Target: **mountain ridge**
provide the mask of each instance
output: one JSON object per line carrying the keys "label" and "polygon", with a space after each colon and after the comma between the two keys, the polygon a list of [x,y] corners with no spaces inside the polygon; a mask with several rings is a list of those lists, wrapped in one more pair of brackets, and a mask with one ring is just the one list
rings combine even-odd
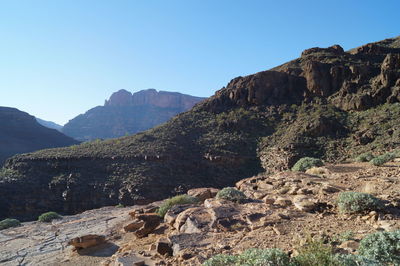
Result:
{"label": "mountain ridge", "polygon": [[98,138],[103,139],[114,138],[132,134],[143,131],[165,122],[176,114],[183,112],[205,98],[192,96],[175,92],[157,91],[153,88],[132,93],[125,90],[120,90],[112,94],[109,99],[105,101],[104,106],[98,106],[93,108],[69,121],[63,128],[63,133],[78,140],[85,141],[96,139]]}

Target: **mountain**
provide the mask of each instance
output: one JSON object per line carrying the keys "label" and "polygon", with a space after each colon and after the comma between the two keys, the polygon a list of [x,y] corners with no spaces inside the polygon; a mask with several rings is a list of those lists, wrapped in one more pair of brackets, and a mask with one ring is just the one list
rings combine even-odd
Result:
{"label": "mountain", "polygon": [[14,108],[4,107],[0,107],[0,165],[3,164],[6,159],[16,154],[30,152],[42,149],[67,146],[79,143],[78,142],[53,129],[50,129],[39,124],[33,116]]}
{"label": "mountain", "polygon": [[96,139],[104,139],[120,137],[126,135],[144,131],[167,121],[172,117],[191,108],[197,103],[205,98],[196,97],[175,92],[157,91],[154,88],[137,92],[133,94],[125,90],[121,90],[112,94],[109,100],[106,100],[104,106],[98,106],[71,120],[63,127],[63,133],[78,140],[84,141]]}
{"label": "mountain", "polygon": [[60,125],[51,121],[42,120],[42,119],[36,117],[36,121],[43,126],[44,126],[51,129],[56,129],[56,130],[61,132],[63,127],[63,126]]}
{"label": "mountain", "polygon": [[400,146],[400,37],[364,45],[346,52],[338,44],[328,48],[313,48],[305,50],[299,58],[269,70],[243,77],[235,78],[213,96],[197,105],[189,111],[176,116],[164,124],[136,135],[102,141],[84,143],[78,146],[38,151],[34,153],[19,155],[7,161],[0,178],[0,218],[12,216],[27,219],[35,218],[38,214],[51,210],[67,213],[75,213],[88,209],[121,203],[125,205],[145,203],[181,193],[193,187],[220,187],[232,185],[237,180],[263,172],[271,173],[290,168],[299,158],[307,156],[318,157],[328,162],[343,161],[365,151],[381,152],[393,149]]}

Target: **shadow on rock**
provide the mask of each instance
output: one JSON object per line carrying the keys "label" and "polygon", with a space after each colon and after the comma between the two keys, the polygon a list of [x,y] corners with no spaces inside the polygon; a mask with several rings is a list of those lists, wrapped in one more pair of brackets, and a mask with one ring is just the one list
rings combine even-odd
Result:
{"label": "shadow on rock", "polygon": [[111,256],[118,251],[119,247],[119,246],[114,244],[114,243],[107,242],[102,244],[95,246],[83,249],[78,249],[76,250],[78,254],[84,256],[103,257],[109,257]]}

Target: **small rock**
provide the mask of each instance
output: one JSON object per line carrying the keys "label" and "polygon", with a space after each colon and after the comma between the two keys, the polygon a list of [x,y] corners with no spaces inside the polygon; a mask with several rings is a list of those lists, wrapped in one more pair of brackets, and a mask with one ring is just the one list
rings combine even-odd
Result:
{"label": "small rock", "polygon": [[313,193],[313,191],[307,188],[300,188],[297,192],[297,194],[302,195],[314,194]]}
{"label": "small rock", "polygon": [[342,244],[338,246],[340,248],[351,251],[352,252],[356,251],[358,248],[359,247],[359,243],[357,241],[351,240],[349,240],[342,243]]}
{"label": "small rock", "polygon": [[257,189],[260,190],[271,190],[275,187],[273,185],[265,182],[259,181],[257,184]]}
{"label": "small rock", "polygon": [[281,229],[283,228],[275,227],[274,225],[273,230],[277,235],[283,235],[284,233],[285,232]]}
{"label": "small rock", "polygon": [[263,202],[267,204],[271,205],[275,203],[275,199],[267,196],[263,198]]}
{"label": "small rock", "polygon": [[316,207],[316,202],[315,200],[305,196],[301,195],[297,196],[295,196],[293,200],[293,203],[296,208],[302,211],[309,212],[315,209]]}
{"label": "small rock", "polygon": [[287,192],[286,194],[292,195],[296,195],[298,191],[300,188],[300,187],[296,185],[297,186],[294,186],[290,187],[290,188]]}
{"label": "small rock", "polygon": [[285,194],[291,189],[288,187],[283,187],[277,191],[279,195],[280,194]]}
{"label": "small rock", "polygon": [[265,197],[267,193],[268,192],[262,191],[256,191],[252,193],[252,198],[259,199],[261,199]]}
{"label": "small rock", "polygon": [[321,192],[324,193],[335,193],[340,191],[340,189],[331,185],[327,184],[324,184],[321,188]]}
{"label": "small rock", "polygon": [[289,199],[281,197],[278,197],[275,201],[274,205],[275,204],[283,207],[286,207],[292,205],[292,201]]}
{"label": "small rock", "polygon": [[142,259],[134,255],[132,255],[128,256],[120,257],[116,258],[115,265],[118,266],[143,266],[145,265],[145,261]]}

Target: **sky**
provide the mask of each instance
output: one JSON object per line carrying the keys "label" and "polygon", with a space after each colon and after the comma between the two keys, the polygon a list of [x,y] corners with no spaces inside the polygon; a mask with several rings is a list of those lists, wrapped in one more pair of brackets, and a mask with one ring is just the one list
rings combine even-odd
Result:
{"label": "sky", "polygon": [[299,57],[303,50],[312,47],[327,47],[338,43],[346,50],[368,43],[400,35],[400,0],[375,1],[337,0],[333,1],[263,0],[104,0],[0,0],[0,106],[14,107],[40,118],[62,124],[93,107],[103,104],[113,92],[123,89],[133,92],[149,88],[207,97],[224,86],[233,78],[265,70]]}

